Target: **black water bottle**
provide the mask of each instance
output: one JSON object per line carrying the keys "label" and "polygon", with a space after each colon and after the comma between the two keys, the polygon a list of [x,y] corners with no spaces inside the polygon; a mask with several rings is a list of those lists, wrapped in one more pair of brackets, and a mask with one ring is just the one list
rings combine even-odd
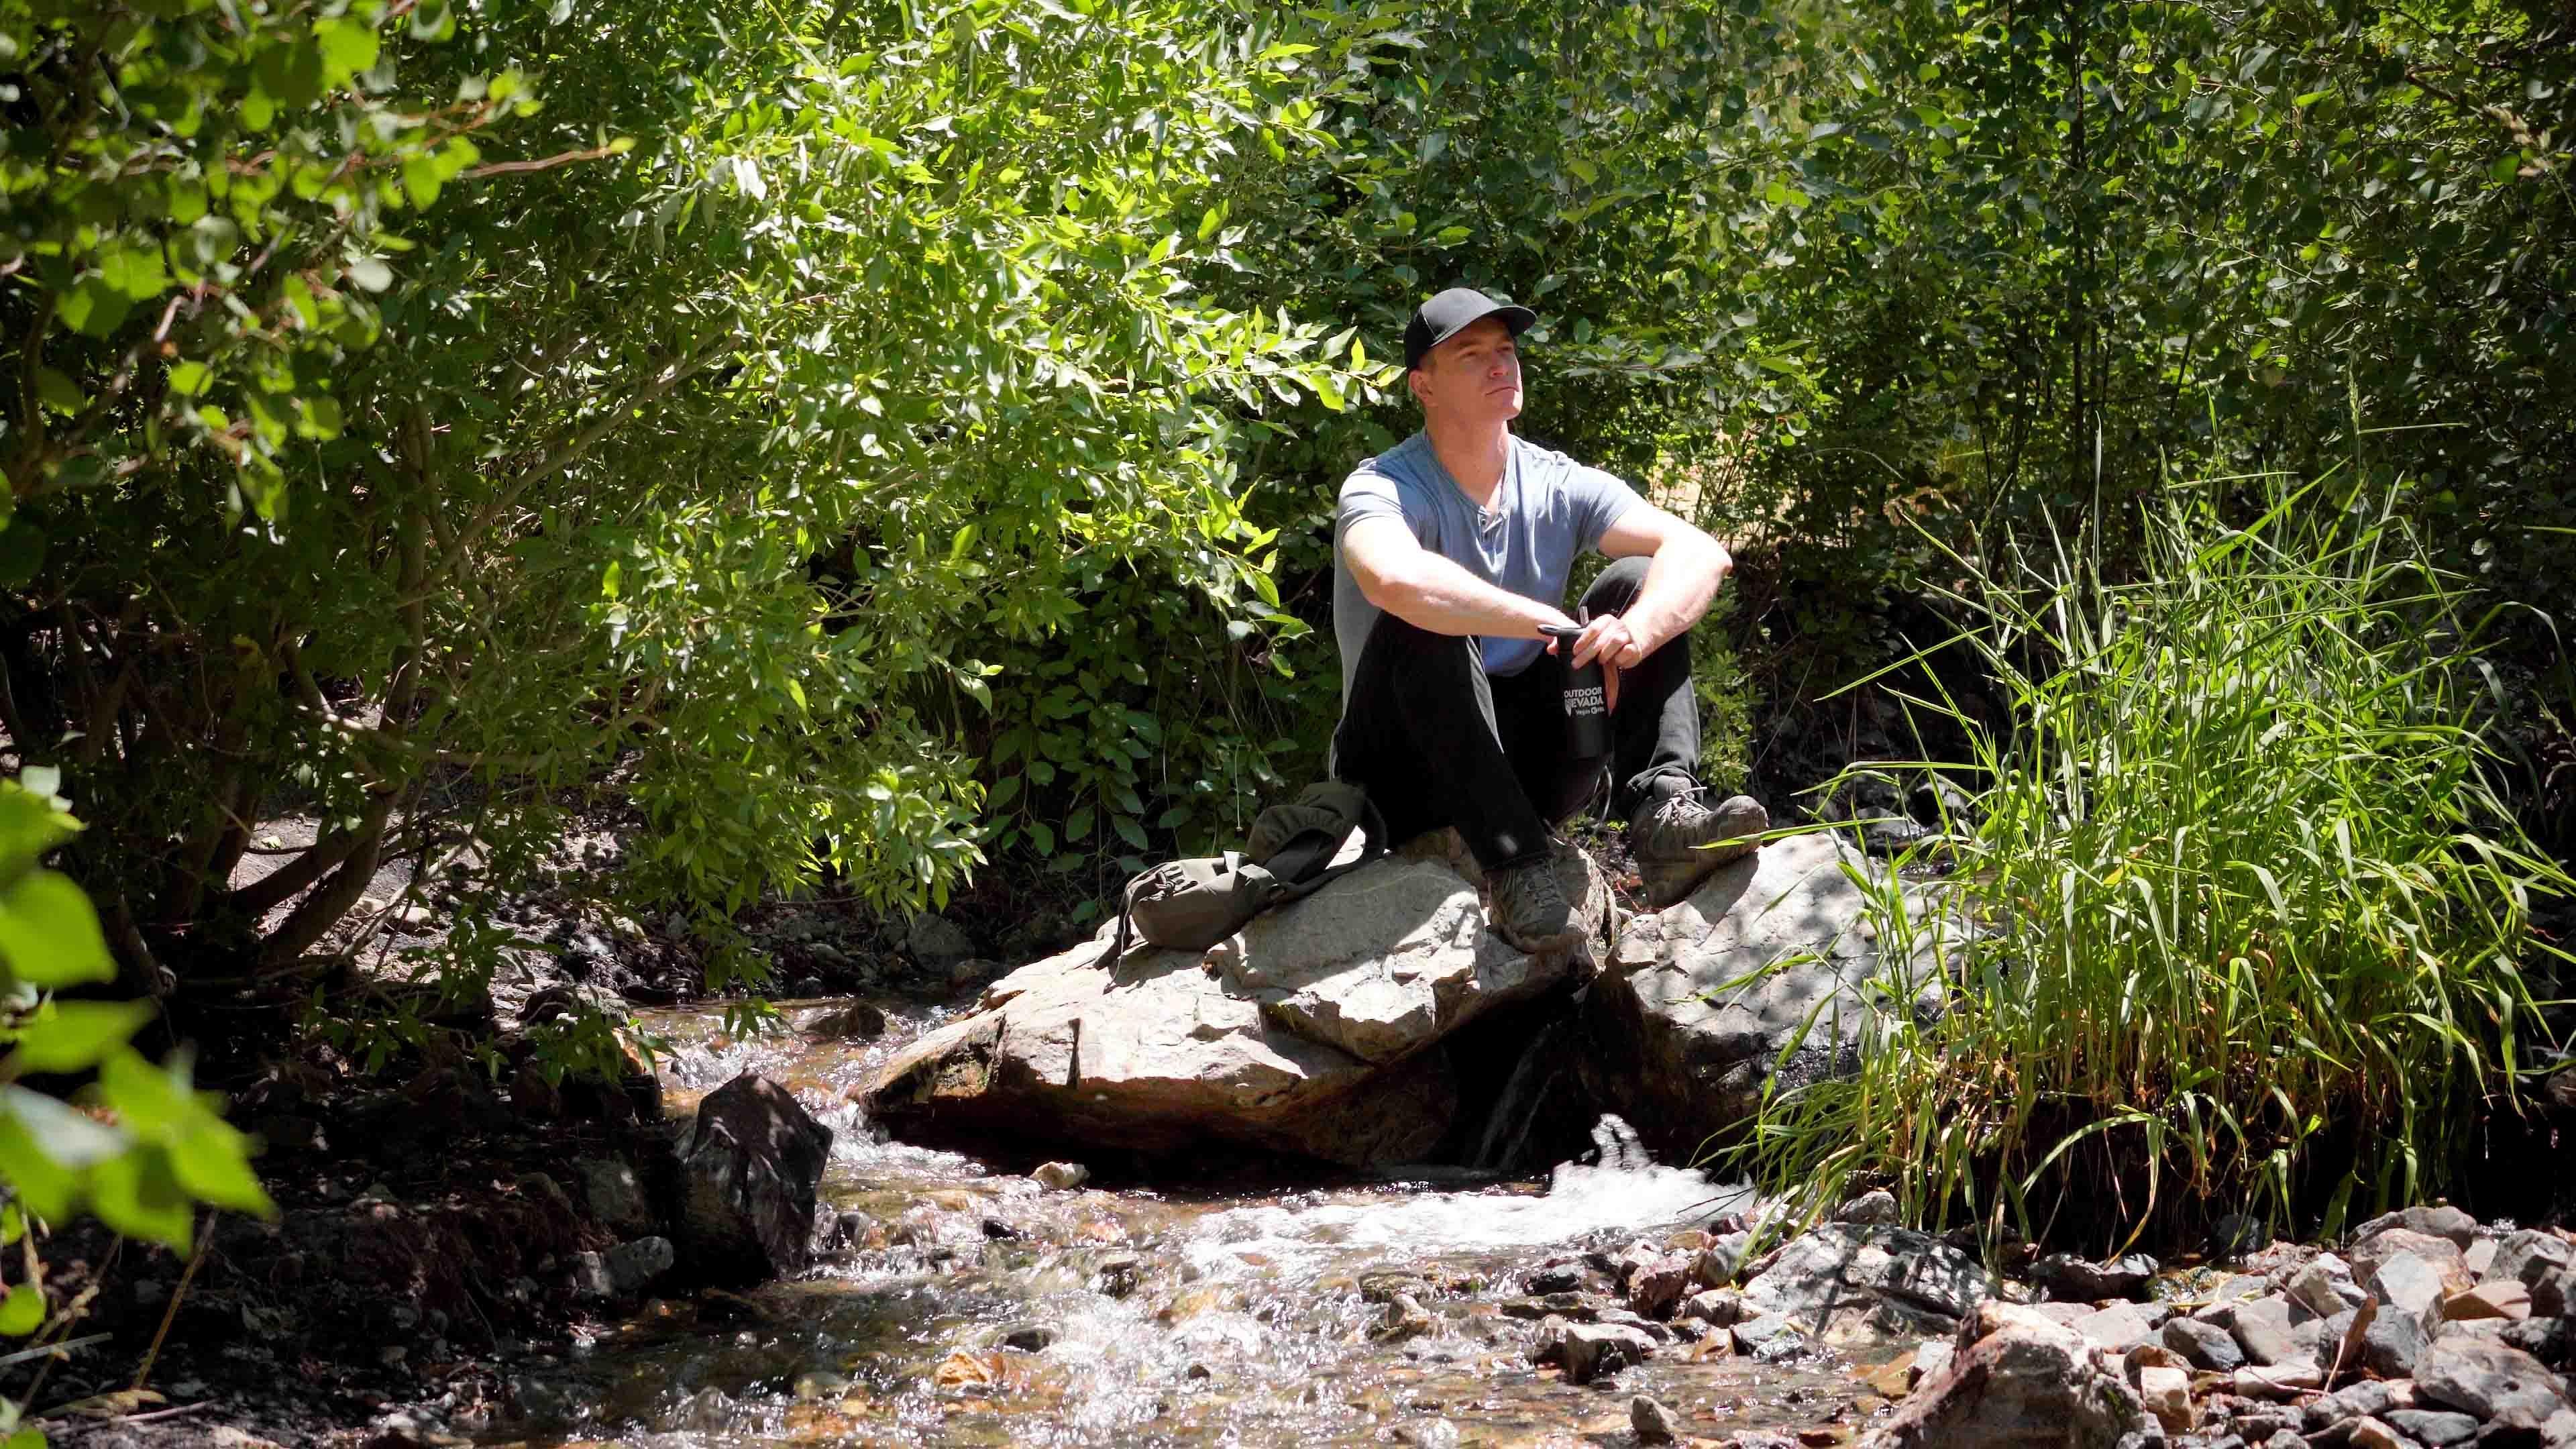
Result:
{"label": "black water bottle", "polygon": [[1611,734],[1603,668],[1598,658],[1579,666],[1571,664],[1572,643],[1584,632],[1580,626],[1542,625],[1539,631],[1560,643],[1569,661],[1563,698],[1567,729],[1568,756],[1579,759],[1607,756],[1611,751]]}

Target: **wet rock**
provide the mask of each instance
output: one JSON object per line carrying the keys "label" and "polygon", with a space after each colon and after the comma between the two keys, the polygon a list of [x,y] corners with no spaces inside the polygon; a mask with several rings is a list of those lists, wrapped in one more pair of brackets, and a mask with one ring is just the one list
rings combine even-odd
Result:
{"label": "wet rock", "polygon": [[605,1300],[626,1298],[638,1294],[654,1280],[676,1265],[676,1251],[669,1238],[649,1236],[626,1243],[605,1252],[581,1252],[574,1260],[574,1289],[582,1297]]}
{"label": "wet rock", "polygon": [[717,1279],[755,1280],[792,1273],[807,1266],[819,1184],[833,1137],[783,1086],[747,1072],[715,1090],[702,1102],[680,1164],[683,1193],[679,1222],[688,1259],[698,1271]]}
{"label": "wet rock", "polygon": [[1589,1274],[1587,1268],[1579,1263],[1560,1263],[1541,1267],[1530,1272],[1524,1280],[1527,1292],[1536,1295],[1576,1292],[1586,1287]]}
{"label": "wet rock", "polygon": [[2530,1292],[2532,1312],[2541,1315],[2560,1315],[2568,1310],[2564,1289],[2571,1268],[2576,1268],[2576,1248],[2554,1233],[2522,1229],[2497,1243],[2494,1255],[2483,1277],[2484,1282],[2510,1281],[2519,1283]]}
{"label": "wet rock", "polygon": [[1371,1339],[1383,1343],[1401,1342],[1434,1331],[1437,1321],[1411,1293],[1395,1293],[1385,1305],[1369,1332]]}
{"label": "wet rock", "polygon": [[1881,1188],[1862,1195],[1843,1204],[1832,1216],[1836,1222],[1865,1225],[1887,1225],[1897,1223],[1899,1206],[1893,1193]]}
{"label": "wet rock", "polygon": [[872,1040],[882,1035],[887,1028],[887,1019],[882,1009],[868,1002],[855,1001],[816,1014],[808,1019],[802,1028],[806,1036],[818,1041]]}
{"label": "wet rock", "polygon": [[591,1214],[613,1230],[634,1231],[653,1226],[652,1204],[634,1167],[623,1161],[611,1159],[576,1159],[571,1167],[581,1183]]}
{"label": "wet rock", "polygon": [[1719,1288],[1733,1285],[1743,1265],[1751,1240],[1750,1232],[1736,1232],[1718,1236],[1700,1250],[1693,1263],[1693,1281],[1702,1287]]}
{"label": "wet rock", "polygon": [[1123,1298],[1131,1295],[1142,1281],[1142,1258],[1129,1252],[1102,1257],[1095,1268],[1094,1280],[1099,1292],[1114,1298]]}
{"label": "wet rock", "polygon": [[1764,1314],[1741,1319],[1730,1329],[1732,1346],[1737,1353],[1766,1361],[1776,1361],[1808,1348],[1808,1338],[1797,1323],[1787,1317],[1775,1314]]}
{"label": "wet rock", "polygon": [[792,1386],[792,1396],[801,1402],[815,1402],[842,1397],[852,1388],[852,1381],[844,1375],[829,1371],[811,1371],[798,1375]]}
{"label": "wet rock", "polygon": [[[1877,1009],[1872,984],[1889,966],[1863,919],[1864,893],[1845,872],[1880,869],[1825,833],[1780,840],[1716,872],[1687,901],[1628,922],[1587,999],[1583,1028],[1593,1044],[1580,1063],[1585,1083],[1598,1100],[1620,1104],[1660,1152],[1687,1154],[1709,1133],[1750,1118],[1777,1068],[1785,1085],[1814,1080],[1855,1067],[1864,1025]],[[1929,931],[1911,968],[1928,981],[1933,950]],[[1927,891],[1917,899],[1925,922],[1940,916]],[[1913,1008],[1927,1013],[1938,1007],[1928,992]],[[1780,1054],[1795,1038],[1799,1044],[1783,1065]]]}
{"label": "wet rock", "polygon": [[1057,1161],[1042,1164],[1029,1175],[1042,1186],[1052,1190],[1070,1190],[1080,1187],[1089,1180],[1090,1172],[1084,1165],[1072,1162]]}
{"label": "wet rock", "polygon": [[2086,1303],[2139,1297],[2160,1268],[2156,1259],[2143,1253],[2132,1253],[2100,1263],[2067,1253],[2056,1253],[2039,1258],[2031,1267],[2031,1279],[2053,1298]]}
{"label": "wet rock", "polygon": [[999,1338],[1000,1345],[1007,1349],[1028,1353],[1041,1352],[1058,1341],[1061,1332],[1052,1325],[1039,1322],[1027,1322],[1010,1326],[1003,1331]]}
{"label": "wet rock", "polygon": [[2385,1421],[2398,1432],[2433,1449],[2439,1449],[2468,1440],[2478,1432],[2479,1421],[2472,1416],[2454,1411],[2421,1409],[2395,1409],[2386,1414]]}
{"label": "wet rock", "polygon": [[1687,1297],[1680,1309],[1680,1317],[1706,1323],[1718,1328],[1731,1327],[1746,1317],[1741,1295],[1732,1289],[1706,1289]]}
{"label": "wet rock", "polygon": [[2448,1206],[2416,1206],[2379,1216],[2360,1225],[2352,1234],[2353,1242],[2363,1242],[2387,1230],[2398,1229],[2422,1235],[2446,1238],[2465,1253],[2475,1239],[2477,1227],[2475,1219],[2460,1209]]}
{"label": "wet rock", "polygon": [[2218,1325],[2187,1317],[2176,1317],[2167,1321],[2161,1331],[2161,1340],[2165,1346],[2180,1355],[2194,1367],[2205,1371],[2230,1372],[2245,1365],[2244,1353],[2231,1334]]}
{"label": "wet rock", "polygon": [[1748,1312],[1788,1317],[1814,1336],[1837,1342],[1867,1334],[1919,1336],[1945,1330],[1996,1292],[1997,1285],[1977,1259],[1928,1235],[1900,1227],[1824,1224],[1784,1245],[1742,1289]]}
{"label": "wet rock", "polygon": [[1654,1353],[1655,1341],[1639,1329],[1620,1325],[1578,1324],[1552,1317],[1542,1321],[1532,1361],[1561,1365],[1568,1380],[1579,1385],[1648,1359]]}
{"label": "wet rock", "polygon": [[1644,1395],[1636,1395],[1630,1402],[1630,1425],[1638,1443],[1648,1445],[1672,1444],[1679,1440],[1679,1421],[1671,1410],[1655,1399]]}
{"label": "wet rock", "polygon": [[1650,1319],[1670,1318],[1692,1284],[1693,1260],[1689,1255],[1675,1253],[1657,1256],[1638,1266],[1628,1281],[1628,1303],[1632,1310]]}
{"label": "wet rock", "polygon": [[[1263,916],[1205,953],[1139,948],[1107,964],[1108,936],[1021,968],[986,989],[973,1013],[908,1045],[858,1092],[873,1117],[906,1139],[971,1143],[979,1139],[1173,1152],[1225,1141],[1362,1166],[1420,1158],[1447,1132],[1456,1109],[1457,1083],[1440,1042],[1490,1010],[1544,994],[1566,980],[1581,946],[1530,956],[1489,934],[1476,887],[1444,858],[1426,858],[1447,835],[1439,832],[1420,845],[1360,869],[1314,896]],[[1607,885],[1576,856],[1564,867],[1592,922],[1607,908]]]}
{"label": "wet rock", "polygon": [[2530,1355],[2500,1342],[2462,1333],[2439,1339],[2426,1350],[2417,1363],[2415,1380],[2418,1396],[2434,1405],[2446,1405],[2488,1421],[2507,1413],[2525,1413],[2540,1421],[2565,1405],[2565,1384]]}
{"label": "wet rock", "polygon": [[1919,1387],[1925,1380],[1937,1378],[1948,1371],[1955,1359],[1956,1346],[1950,1339],[1926,1340],[1913,1353],[1909,1387]]}
{"label": "wet rock", "polygon": [[1926,1380],[1884,1425],[1861,1441],[1865,1449],[2071,1449],[2113,1449],[2147,1428],[2147,1414],[2136,1392],[2122,1379],[2097,1367],[2083,1340],[2069,1329],[2019,1307],[1991,1301],[1979,1304],[1960,1330],[1957,1355],[1944,1373]]}
{"label": "wet rock", "polygon": [[973,958],[976,954],[975,944],[962,928],[935,912],[921,911],[913,916],[906,934],[906,950],[917,964],[943,973],[958,962]]}

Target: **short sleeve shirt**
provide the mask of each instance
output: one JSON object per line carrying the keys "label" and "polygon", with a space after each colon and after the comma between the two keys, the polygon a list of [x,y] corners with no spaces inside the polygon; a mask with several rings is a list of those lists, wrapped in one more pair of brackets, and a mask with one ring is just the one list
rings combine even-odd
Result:
{"label": "short sleeve shirt", "polygon": [[[1458,564],[1486,583],[1561,608],[1574,560],[1643,501],[1627,483],[1604,471],[1578,464],[1564,455],[1513,437],[1503,477],[1489,508],[1478,508],[1441,464],[1426,433],[1417,433],[1395,447],[1358,465],[1340,491],[1335,534],[1334,623],[1346,703],[1362,650],[1382,611],[1368,602],[1342,555],[1341,544],[1354,522],[1379,516],[1400,519],[1423,547]],[[1488,675],[1511,676],[1527,668],[1545,647],[1539,639],[1481,637],[1480,652]]]}

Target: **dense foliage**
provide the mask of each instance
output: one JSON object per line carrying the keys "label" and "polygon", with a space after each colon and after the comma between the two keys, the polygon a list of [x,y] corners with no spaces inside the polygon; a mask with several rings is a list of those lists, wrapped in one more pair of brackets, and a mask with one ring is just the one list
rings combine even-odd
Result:
{"label": "dense foliage", "polygon": [[[2389,483],[2446,568],[2543,612],[2565,604],[2571,443],[2571,19],[2534,3],[2266,0],[2239,8],[1926,0],[1869,8],[1679,0],[1334,0],[1301,9],[1171,0],[795,0],[701,5],[0,0],[0,328],[11,386],[0,390],[0,717],[17,764],[53,767],[88,827],[60,856],[93,895],[128,996],[303,985],[340,969],[413,900],[368,895],[388,861],[466,900],[438,968],[470,992],[506,937],[486,915],[585,803],[611,798],[641,816],[620,894],[690,920],[728,983],[762,968],[728,942],[746,903],[829,875],[888,910],[941,901],[979,865],[1064,871],[1067,894],[1097,896],[1150,854],[1229,838],[1263,797],[1316,770],[1333,705],[1322,523],[1341,473],[1412,426],[1394,367],[1404,312],[1424,290],[1469,281],[1534,304],[1532,435],[1686,496],[1710,523],[1762,544],[1775,579],[1829,583],[1810,613],[1752,619],[1821,691],[1891,644],[1880,601],[1984,556],[2005,523],[2098,508],[2112,574],[2143,562],[2126,498],[2159,489],[2168,457],[2220,474],[2341,464]],[[316,819],[309,844],[259,844],[263,820]]]}
{"label": "dense foliage", "polygon": [[2035,1238],[2052,1227],[2112,1248],[2150,1229],[2188,1239],[2232,1212],[2339,1227],[2454,1185],[2481,1136],[2481,1111],[2542,1037],[2536,989],[2566,957],[2532,937],[2533,901],[2576,889],[2563,868],[2533,851],[2495,790],[2484,617],[2379,499],[2357,498],[2348,513],[2311,488],[2238,531],[2205,507],[2157,512],[2144,525],[2145,575],[2137,584],[2104,584],[2080,545],[2019,551],[1962,600],[1980,619],[1970,638],[2025,727],[2003,738],[1968,717],[1977,819],[1958,822],[1957,881],[1930,911],[1898,887],[1873,894],[1881,940],[1927,944],[1937,1021],[1894,1012],[1875,1022],[1859,1076],[1786,1093],[1769,1102],[1748,1154],[1775,1186],[1830,1207],[1856,1178],[1892,1184],[1915,1221],[1961,1214]]}

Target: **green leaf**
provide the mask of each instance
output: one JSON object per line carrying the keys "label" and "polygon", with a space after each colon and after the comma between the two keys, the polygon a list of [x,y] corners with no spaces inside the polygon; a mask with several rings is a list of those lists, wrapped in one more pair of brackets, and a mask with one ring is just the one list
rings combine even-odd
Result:
{"label": "green leaf", "polygon": [[77,415],[86,403],[86,398],[79,386],[67,375],[51,367],[41,366],[36,369],[37,394],[42,403],[57,412],[67,415]]}
{"label": "green leaf", "polygon": [[56,311],[62,321],[76,332],[91,337],[106,337],[122,324],[132,308],[132,301],[119,290],[94,274],[83,278],[56,297]]}
{"label": "green leaf", "polygon": [[43,1293],[33,1283],[20,1283],[11,1288],[5,1301],[0,1301],[0,1335],[23,1338],[33,1333],[44,1323],[46,1305]]}
{"label": "green leaf", "polygon": [[47,554],[49,538],[46,530],[24,513],[0,525],[0,587],[20,588],[32,581],[41,569]]}
{"label": "green leaf", "polygon": [[211,370],[206,363],[194,360],[184,360],[171,365],[168,374],[169,386],[172,392],[183,397],[201,396],[211,382]]}
{"label": "green leaf", "polygon": [[1067,820],[1065,826],[1065,836],[1068,841],[1079,841],[1088,839],[1092,835],[1095,816],[1094,808],[1088,804],[1077,809]]}
{"label": "green leaf", "polygon": [[68,1072],[88,1069],[98,1064],[110,1049],[123,1045],[155,1012],[149,1002],[56,1001],[46,1004],[21,1031],[12,1055],[21,1071]]}
{"label": "green leaf", "polygon": [[1024,777],[1016,774],[1002,778],[987,796],[986,805],[989,810],[999,810],[1006,807],[1019,796],[1024,784]]}
{"label": "green leaf", "polygon": [[153,298],[167,287],[169,280],[161,249],[156,243],[116,247],[103,253],[99,260],[99,277],[105,284],[134,303]]}
{"label": "green leaf", "polygon": [[56,871],[37,869],[0,896],[0,960],[16,978],[45,988],[112,980],[117,973],[93,907],[78,885]]}
{"label": "green leaf", "polygon": [[361,257],[349,262],[346,268],[346,275],[353,285],[368,292],[383,292],[392,285],[392,273],[382,260],[372,257]]}
{"label": "green leaf", "polygon": [[1141,824],[1132,817],[1121,814],[1113,818],[1113,825],[1118,835],[1139,850],[1147,849],[1148,841]]}
{"label": "green leaf", "polygon": [[314,32],[324,62],[325,84],[335,86],[345,84],[351,77],[374,66],[380,50],[380,39],[373,26],[362,20],[344,16],[316,21]]}
{"label": "green leaf", "polygon": [[145,1145],[98,1163],[90,1173],[89,1198],[91,1209],[108,1227],[124,1235],[159,1243],[182,1255],[190,1250],[195,1209],[172,1169],[166,1149]]}

